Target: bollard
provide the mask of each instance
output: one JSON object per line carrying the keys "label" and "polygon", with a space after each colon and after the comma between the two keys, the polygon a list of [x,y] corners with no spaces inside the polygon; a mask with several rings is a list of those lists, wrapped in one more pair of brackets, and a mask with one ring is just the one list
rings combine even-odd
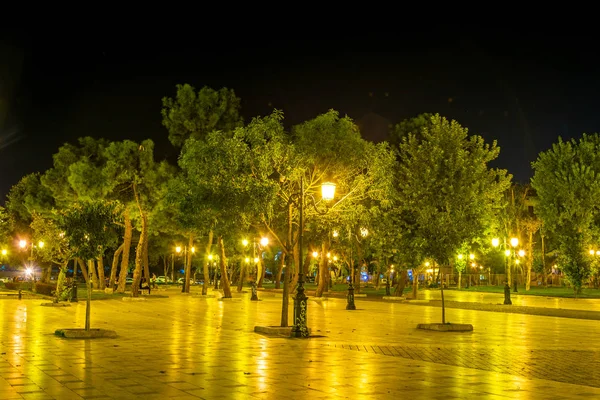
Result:
{"label": "bollard", "polygon": [[21,300],[22,298],[22,293],[21,289],[19,289],[18,294],[18,299]]}
{"label": "bollard", "polygon": [[507,282],[505,283],[504,292],[504,305],[512,305],[511,299],[510,296],[510,291],[511,289]]}
{"label": "bollard", "polygon": [[257,295],[257,286],[255,281],[252,281],[251,288],[252,295],[251,297],[251,301],[258,301],[259,299]]}
{"label": "bollard", "polygon": [[351,280],[348,287],[347,302],[346,310],[356,310],[356,307],[354,301],[354,289],[352,281]]}

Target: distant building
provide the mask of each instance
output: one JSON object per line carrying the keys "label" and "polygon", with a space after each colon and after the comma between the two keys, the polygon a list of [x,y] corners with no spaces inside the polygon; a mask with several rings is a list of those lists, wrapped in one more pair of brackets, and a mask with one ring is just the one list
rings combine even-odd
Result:
{"label": "distant building", "polygon": [[359,127],[363,138],[378,143],[387,140],[392,124],[390,120],[380,115],[373,112],[369,112],[355,122]]}

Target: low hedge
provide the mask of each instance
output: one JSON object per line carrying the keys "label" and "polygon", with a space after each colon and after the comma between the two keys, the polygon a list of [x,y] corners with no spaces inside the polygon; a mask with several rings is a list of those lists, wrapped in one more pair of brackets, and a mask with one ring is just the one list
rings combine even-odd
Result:
{"label": "low hedge", "polygon": [[48,296],[53,296],[57,286],[56,284],[51,284],[39,282],[38,281],[35,285],[35,291],[40,294]]}

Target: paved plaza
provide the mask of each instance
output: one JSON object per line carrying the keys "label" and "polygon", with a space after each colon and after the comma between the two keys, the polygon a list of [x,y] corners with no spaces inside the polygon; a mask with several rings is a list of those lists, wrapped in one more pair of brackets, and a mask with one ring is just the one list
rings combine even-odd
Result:
{"label": "paved plaza", "polygon": [[[0,301],[0,399],[345,399],[600,399],[600,321],[596,320],[454,308],[446,309],[447,321],[474,325],[473,332],[440,332],[416,330],[417,323],[441,322],[441,307],[417,303],[356,300],[358,310],[346,312],[344,299],[309,300],[309,325],[315,338],[293,339],[264,336],[253,332],[254,325],[269,326],[280,324],[281,294],[260,292],[261,302],[251,302],[248,294],[233,294],[240,299],[224,301],[182,294],[176,288],[159,292],[162,297],[146,296],[144,301],[100,300],[92,302],[92,327],[116,330],[119,337],[88,340],[66,339],[53,335],[57,328],[84,328],[85,302],[73,303],[71,307],[41,307],[48,300],[5,298]],[[517,296],[512,301],[518,306],[600,310],[599,300],[552,299]],[[501,303],[501,296],[448,292],[448,300],[454,303],[481,303],[490,306]],[[439,292],[423,292],[423,300],[436,300]]]}

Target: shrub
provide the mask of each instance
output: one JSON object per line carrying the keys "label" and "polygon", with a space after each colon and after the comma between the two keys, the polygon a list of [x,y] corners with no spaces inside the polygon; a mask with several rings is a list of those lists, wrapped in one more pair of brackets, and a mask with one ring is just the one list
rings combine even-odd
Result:
{"label": "shrub", "polygon": [[21,287],[21,282],[5,282],[4,284],[7,289],[12,290],[19,290]]}
{"label": "shrub", "polygon": [[56,291],[56,284],[51,284],[39,282],[35,284],[35,291],[40,294],[48,296],[53,296],[55,291]]}

